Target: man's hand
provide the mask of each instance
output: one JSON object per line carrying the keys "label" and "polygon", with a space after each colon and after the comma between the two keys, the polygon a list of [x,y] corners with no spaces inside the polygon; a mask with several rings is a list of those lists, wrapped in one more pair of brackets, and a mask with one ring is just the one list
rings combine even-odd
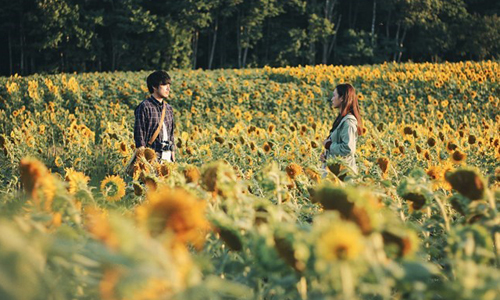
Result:
{"label": "man's hand", "polygon": [[136,150],[136,154],[144,151],[146,147],[144,146],[140,146],[142,147],[136,148],[135,152]]}
{"label": "man's hand", "polygon": [[172,157],[172,162],[175,163],[176,161],[175,157],[175,153],[176,152],[172,151],[172,155],[171,159]]}

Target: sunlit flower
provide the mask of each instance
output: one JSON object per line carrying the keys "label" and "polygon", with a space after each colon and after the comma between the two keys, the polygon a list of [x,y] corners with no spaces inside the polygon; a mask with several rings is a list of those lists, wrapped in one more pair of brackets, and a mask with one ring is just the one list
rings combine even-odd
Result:
{"label": "sunlit flower", "polygon": [[286,170],[287,175],[292,179],[296,179],[295,178],[303,173],[303,171],[302,167],[295,163],[291,163],[291,164],[287,166],[285,170]]}
{"label": "sunlit flower", "polygon": [[122,178],[117,175],[113,175],[111,176],[106,176],[106,178],[101,182],[101,186],[100,186],[102,194],[105,196],[106,200],[111,201],[116,201],[120,200],[124,195],[125,197],[126,190],[125,192],[126,185]]}
{"label": "sunlit flower", "polygon": [[73,168],[66,168],[65,170],[66,174],[65,177],[65,181],[67,181],[69,185],[68,190],[70,194],[74,194],[80,190],[88,188],[87,187],[87,185],[90,179],[89,177],[84,174],[85,173],[75,171]]}

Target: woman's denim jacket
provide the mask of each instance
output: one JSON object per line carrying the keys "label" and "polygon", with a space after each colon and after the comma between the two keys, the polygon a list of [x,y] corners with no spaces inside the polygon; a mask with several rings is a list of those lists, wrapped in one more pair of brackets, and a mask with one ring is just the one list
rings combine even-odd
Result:
{"label": "woman's denim jacket", "polygon": [[356,173],[358,172],[355,156],[357,139],[358,138],[357,129],[357,119],[351,114],[347,114],[341,121],[335,130],[331,133],[330,138],[332,143],[327,151],[327,157],[333,157],[340,156],[344,160],[346,165],[350,168]]}

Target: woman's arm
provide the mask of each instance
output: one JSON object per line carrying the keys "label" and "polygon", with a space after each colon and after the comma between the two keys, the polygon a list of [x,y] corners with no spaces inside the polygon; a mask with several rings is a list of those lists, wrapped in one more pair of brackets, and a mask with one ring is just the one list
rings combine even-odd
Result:
{"label": "woman's arm", "polygon": [[331,154],[335,155],[346,156],[350,154],[354,154],[356,150],[356,144],[357,124],[356,120],[349,119],[351,120],[346,120],[340,129],[339,133],[341,142],[337,143],[333,141],[329,149]]}

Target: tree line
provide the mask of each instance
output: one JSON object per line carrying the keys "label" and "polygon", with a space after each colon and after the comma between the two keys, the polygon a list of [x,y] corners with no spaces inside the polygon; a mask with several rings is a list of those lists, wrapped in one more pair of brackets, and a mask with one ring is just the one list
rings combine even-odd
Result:
{"label": "tree line", "polygon": [[43,73],[188,68],[238,68],[270,66],[333,64],[353,65],[379,63],[387,61],[444,61],[498,59],[500,51],[500,1],[480,0],[212,0],[0,0],[0,53],[3,58],[0,62],[0,75]]}

